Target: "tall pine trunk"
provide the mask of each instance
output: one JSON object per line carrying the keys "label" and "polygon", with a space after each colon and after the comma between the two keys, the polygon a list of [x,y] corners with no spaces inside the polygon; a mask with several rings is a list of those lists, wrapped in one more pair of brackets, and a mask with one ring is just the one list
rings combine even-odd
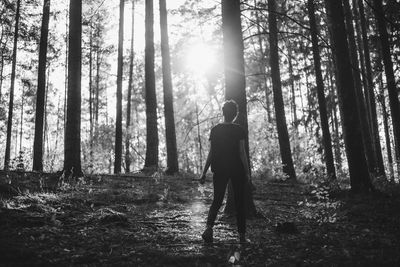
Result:
{"label": "tall pine trunk", "polygon": [[4,169],[7,170],[9,169],[9,165],[11,148],[11,143],[12,127],[13,117],[14,95],[15,80],[16,72],[17,49],[18,39],[19,26],[20,12],[20,0],[17,0],[16,14],[15,19],[15,25],[14,38],[13,47],[12,60],[11,81],[9,97],[9,106],[8,117],[7,130],[6,145],[4,165]]}
{"label": "tall pine trunk", "polygon": [[[387,86],[389,98],[389,102],[391,114],[393,129],[394,136],[395,140],[395,150],[400,151],[400,107],[398,90],[395,79],[393,68],[393,64],[390,51],[389,39],[386,27],[386,22],[384,13],[382,5],[382,0],[373,0],[374,6],[375,15],[377,22],[379,33],[382,52],[382,56],[386,77]],[[397,152],[396,155],[396,161],[400,163],[400,152]]]}
{"label": "tall pine trunk", "polygon": [[321,68],[321,61],[318,40],[318,33],[316,21],[315,16],[315,9],[313,0],[308,0],[307,5],[311,31],[312,45],[314,64],[316,79],[318,100],[321,125],[323,137],[323,141],[325,156],[325,162],[327,170],[327,174],[330,179],[336,179],[336,175],[333,155],[331,137],[329,128],[329,124],[326,105],[323,80]]}
{"label": "tall pine trunk", "polygon": [[289,137],[287,128],[282,91],[280,72],[279,62],[278,41],[278,33],[276,13],[276,0],[268,0],[269,18],[268,16],[270,34],[269,35],[270,51],[270,55],[271,75],[273,87],[275,112],[278,134],[279,144],[283,167],[283,171],[291,180],[296,180],[296,176],[294,168],[290,145]]}
{"label": "tall pine trunk", "polygon": [[388,115],[385,96],[383,83],[382,79],[382,75],[380,75],[379,82],[379,90],[380,96],[378,99],[381,105],[384,128],[385,136],[386,146],[388,161],[389,177],[391,181],[394,181],[394,172],[393,161],[391,143],[390,133],[388,119]]}
{"label": "tall pine trunk", "polygon": [[374,89],[374,85],[372,75],[372,68],[371,63],[369,46],[367,32],[367,28],[363,0],[358,0],[358,5],[356,4],[356,0],[353,0],[353,8],[357,17],[359,17],[360,22],[361,34],[361,41],[362,47],[358,48],[364,52],[362,54],[364,58],[365,72],[365,78],[367,87],[365,91],[368,96],[369,103],[366,104],[369,106],[370,112],[370,119],[375,149],[377,154],[377,167],[378,175],[384,175],[385,172],[383,160],[382,151],[380,140],[378,122],[376,104]]}
{"label": "tall pine trunk", "polygon": [[361,130],[357,107],[357,103],[352,72],[345,27],[342,1],[334,0],[325,0],[329,26],[331,30],[331,44],[336,63],[337,79],[337,87],[339,102],[341,113],[342,125],[347,158],[349,167],[351,187],[352,191],[356,193],[363,192],[368,192],[372,187],[368,170],[362,140]]}
{"label": "tall pine trunk", "polygon": [[134,60],[134,32],[135,4],[135,0],[132,0],[131,19],[131,36],[130,51],[130,55],[129,62],[130,60],[129,69],[128,94],[127,97],[127,110],[126,127],[125,150],[125,160],[126,172],[129,173],[130,171],[131,160],[130,151],[131,128],[131,102],[133,87],[133,82]]}
{"label": "tall pine trunk", "polygon": [[43,129],[45,106],[46,79],[47,46],[49,26],[50,8],[50,0],[45,0],[43,6],[43,10],[41,32],[39,55],[38,78],[38,82],[36,104],[35,132],[34,140],[33,163],[33,171],[43,171]]}
{"label": "tall pine trunk", "polygon": [[155,81],[154,58],[154,33],[153,28],[154,24],[153,5],[153,0],[146,0],[145,3],[145,92],[146,114],[146,146],[145,169],[153,170],[158,168],[158,148],[159,142],[158,135],[157,112],[157,107],[156,92]]}
{"label": "tall pine trunk", "polygon": [[167,15],[166,0],[159,0],[160,10],[160,16],[161,38],[162,65],[163,77],[164,105],[165,126],[166,136],[167,158],[167,167],[166,174],[172,174],[178,172],[178,157],[176,137],[175,126],[174,112],[173,101],[173,89],[171,76],[170,57],[169,44]]}
{"label": "tall pine trunk", "polygon": [[88,76],[89,82],[89,135],[89,161],[91,166],[93,166],[93,155],[94,135],[94,129],[93,118],[94,118],[93,114],[93,109],[94,105],[93,100],[93,28],[92,21],[90,21],[89,24],[89,78]]}
{"label": "tall pine trunk", "polygon": [[81,137],[80,133],[81,123],[81,80],[82,46],[81,42],[82,38],[82,0],[70,0],[69,25],[68,72],[67,111],[65,133],[64,158],[64,170],[66,175],[78,176],[82,175],[81,160]]}
{"label": "tall pine trunk", "polygon": [[[236,122],[242,126],[246,133],[248,133],[247,106],[247,103],[245,87],[245,79],[243,43],[241,20],[240,0],[222,0],[222,23],[223,35],[224,57],[225,87],[225,100],[235,100],[239,107],[239,113]],[[255,215],[256,211],[251,190],[249,185],[246,185],[246,206],[247,216],[250,217]],[[227,203],[224,212],[230,214],[234,214],[234,202],[232,185],[229,182]],[[246,140],[246,152],[249,156],[249,151],[248,134]],[[250,162],[250,157],[247,158]]]}
{"label": "tall pine trunk", "polygon": [[121,172],[122,152],[122,87],[123,65],[123,56],[124,22],[124,4],[125,0],[120,0],[119,21],[118,55],[117,72],[117,90],[116,94],[117,98],[116,109],[116,123],[115,146],[115,153],[114,170],[114,174],[118,174]]}
{"label": "tall pine trunk", "polygon": [[359,63],[357,55],[357,48],[355,38],[355,34],[353,24],[353,20],[352,13],[350,7],[349,0],[343,0],[345,22],[347,33],[349,47],[349,51],[351,63],[354,85],[355,92],[357,103],[358,112],[364,149],[366,155],[369,171],[370,173],[375,174],[377,167],[377,161],[376,152],[374,149],[372,136],[371,132],[371,128],[367,116],[367,110],[366,105],[367,101],[365,100],[362,87],[362,83],[360,73]]}

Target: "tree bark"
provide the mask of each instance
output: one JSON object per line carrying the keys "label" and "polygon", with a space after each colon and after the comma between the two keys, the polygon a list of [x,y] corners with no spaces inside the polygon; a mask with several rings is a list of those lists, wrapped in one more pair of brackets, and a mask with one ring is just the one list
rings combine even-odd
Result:
{"label": "tree bark", "polygon": [[134,60],[134,31],[135,5],[135,1],[137,0],[132,0],[131,19],[131,33],[130,54],[130,58],[129,77],[128,86],[127,105],[127,109],[126,128],[125,151],[125,159],[126,173],[130,172],[131,159],[130,152],[131,126],[131,99],[133,88],[133,82]]}
{"label": "tree bark", "polygon": [[11,81],[9,99],[9,106],[8,117],[7,130],[6,145],[4,165],[4,170],[8,170],[9,166],[11,147],[12,124],[13,118],[14,95],[15,80],[16,72],[17,49],[18,39],[19,26],[20,12],[20,0],[17,0],[16,8],[15,23],[14,39],[13,46],[12,60]]}
{"label": "tree bark", "polygon": [[163,78],[164,104],[165,129],[166,135],[167,159],[167,167],[166,174],[172,174],[178,172],[178,157],[176,137],[175,124],[174,114],[173,99],[173,90],[171,74],[169,45],[168,28],[167,11],[166,4],[166,0],[159,0],[160,10],[160,17],[161,39],[162,64]]}
{"label": "tree bark", "polygon": [[155,82],[154,57],[154,36],[153,27],[154,23],[153,6],[153,0],[146,0],[145,3],[145,49],[145,91],[146,113],[146,146],[145,169],[154,169],[158,168],[158,147],[159,143],[158,134],[157,111],[157,106]]}
{"label": "tree bark", "polygon": [[328,14],[328,22],[331,29],[331,43],[336,62],[337,80],[337,88],[343,129],[345,146],[349,169],[350,176],[351,190],[356,193],[369,192],[372,188],[363,146],[355,91],[349,52],[347,43],[342,1],[334,0],[325,0],[326,9]]}
{"label": "tree bark", "polygon": [[379,88],[380,96],[378,99],[381,105],[382,111],[382,115],[383,119],[385,136],[386,146],[388,161],[389,177],[391,181],[394,181],[394,174],[393,161],[391,143],[390,133],[388,119],[388,114],[386,104],[384,89],[382,78],[382,75],[380,75],[379,84]]}
{"label": "tree bark", "polygon": [[[382,57],[386,76],[387,85],[392,122],[395,141],[395,150],[400,152],[400,108],[398,90],[395,79],[393,68],[393,63],[391,57],[389,41],[388,33],[387,33],[385,17],[382,5],[382,0],[374,0],[374,10],[378,28],[382,53]],[[396,153],[396,161],[400,163],[400,153]]]}
{"label": "tree bark", "polygon": [[355,38],[355,34],[353,24],[353,20],[352,13],[350,7],[349,0],[343,0],[345,22],[347,33],[349,47],[349,51],[354,82],[354,86],[357,103],[358,112],[360,124],[363,143],[364,149],[366,155],[369,171],[371,174],[375,174],[377,169],[377,161],[376,152],[374,149],[371,128],[368,121],[366,104],[367,102],[364,98],[360,73],[359,63],[357,55],[357,48]]}
{"label": "tree bark", "polygon": [[364,57],[363,61],[365,66],[364,68],[366,85],[365,91],[368,96],[368,101],[367,105],[370,111],[370,123],[372,131],[372,136],[375,148],[377,159],[377,171],[378,175],[384,175],[385,172],[382,153],[382,149],[380,141],[378,121],[377,115],[375,94],[374,91],[374,85],[372,75],[372,71],[370,55],[365,14],[363,0],[358,0],[358,6],[355,0],[353,0],[353,8],[355,12],[356,17],[359,17],[361,31],[357,30],[357,31],[361,32],[361,38],[360,42],[362,46],[359,47],[359,49],[364,52],[359,55]]}
{"label": "tree bark", "polygon": [[296,180],[296,176],[291,152],[289,137],[287,128],[282,91],[279,63],[278,40],[278,34],[276,14],[276,0],[268,0],[268,4],[269,16],[268,20],[269,22],[269,28],[270,56],[271,74],[273,87],[274,97],[275,114],[276,118],[280,150],[282,161],[283,168],[283,172],[292,180]]}
{"label": "tree bark", "polygon": [[43,129],[45,106],[46,79],[47,48],[48,34],[49,28],[50,6],[50,0],[45,0],[43,6],[43,10],[40,42],[39,53],[38,80],[36,103],[35,133],[34,140],[33,163],[33,171],[43,171]]}
{"label": "tree bark", "polygon": [[336,175],[333,155],[331,137],[329,128],[329,124],[326,105],[323,80],[321,68],[321,61],[318,40],[318,33],[317,26],[315,18],[315,9],[313,0],[308,0],[307,5],[311,31],[312,45],[314,64],[316,79],[318,100],[321,125],[323,137],[323,141],[325,156],[325,163],[326,165],[328,178],[332,179],[336,179]]}
{"label": "tree bark", "polygon": [[[239,105],[239,113],[236,122],[242,126],[246,133],[246,152],[249,156],[248,130],[247,109],[247,103],[245,87],[245,73],[244,66],[243,41],[241,21],[240,0],[222,0],[222,24],[223,34],[224,56],[225,88],[225,99],[228,100],[232,99]],[[246,216],[250,217],[256,215],[256,210],[253,199],[253,197],[249,183],[246,187]],[[232,186],[229,184],[227,203],[224,212],[230,214],[234,214],[234,202]],[[249,163],[250,161],[250,157],[248,157]]]}
{"label": "tree bark", "polygon": [[123,52],[124,30],[124,4],[125,0],[120,0],[119,21],[119,29],[118,48],[118,52],[117,75],[117,90],[116,94],[117,98],[116,109],[116,124],[115,145],[115,149],[114,154],[115,152],[114,169],[114,174],[118,174],[121,173],[122,151],[122,93],[123,59]]}
{"label": "tree bark", "polygon": [[82,175],[81,160],[81,137],[80,133],[81,123],[81,82],[82,46],[81,42],[82,38],[82,0],[70,0],[69,32],[68,75],[67,110],[65,133],[64,158],[64,170],[66,175],[78,176]]}

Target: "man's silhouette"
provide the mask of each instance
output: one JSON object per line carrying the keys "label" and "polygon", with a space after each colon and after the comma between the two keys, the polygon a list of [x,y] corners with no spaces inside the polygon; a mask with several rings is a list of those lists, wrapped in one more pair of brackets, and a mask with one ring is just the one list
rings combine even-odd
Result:
{"label": "man's silhouette", "polygon": [[210,138],[211,146],[203,172],[199,182],[205,183],[206,174],[210,165],[213,173],[213,180],[214,192],[213,201],[208,214],[206,231],[201,236],[207,244],[213,242],[213,227],[218,211],[222,204],[227,184],[230,179],[233,186],[238,230],[240,242],[245,242],[246,223],[245,206],[245,191],[246,185],[250,177],[247,156],[245,150],[245,144],[246,134],[244,130],[240,125],[233,123],[238,114],[238,107],[235,101],[229,100],[224,103],[222,110],[224,118],[224,122],[217,125],[211,129]]}

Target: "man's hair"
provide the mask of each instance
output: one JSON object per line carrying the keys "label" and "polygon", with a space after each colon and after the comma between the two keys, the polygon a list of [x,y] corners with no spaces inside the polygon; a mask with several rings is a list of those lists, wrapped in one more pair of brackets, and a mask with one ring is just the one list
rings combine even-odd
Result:
{"label": "man's hair", "polygon": [[236,117],[238,114],[238,107],[237,103],[233,100],[229,100],[225,102],[224,103],[222,109],[223,115],[226,121],[232,122]]}

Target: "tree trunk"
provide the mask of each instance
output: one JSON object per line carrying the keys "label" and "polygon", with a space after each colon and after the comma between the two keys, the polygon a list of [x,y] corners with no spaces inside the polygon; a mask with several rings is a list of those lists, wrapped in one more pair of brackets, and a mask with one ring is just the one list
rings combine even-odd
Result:
{"label": "tree trunk", "polygon": [[369,106],[370,112],[370,119],[373,138],[377,159],[377,167],[378,175],[384,175],[385,173],[381,146],[379,132],[376,104],[374,89],[374,85],[372,75],[371,63],[369,46],[367,32],[367,28],[364,8],[363,4],[363,0],[358,0],[358,10],[357,7],[356,0],[353,0],[353,3],[356,16],[360,18],[360,22],[361,34],[362,40],[359,42],[363,45],[359,49],[364,52],[362,54],[364,58],[365,72],[365,79],[367,87],[365,91],[368,96],[369,103],[366,104]]}
{"label": "tree trunk", "polygon": [[158,168],[158,147],[159,143],[158,134],[157,111],[157,106],[155,82],[154,57],[154,36],[153,27],[154,23],[153,6],[153,0],[146,0],[145,3],[145,41],[145,91],[146,113],[146,146],[145,169],[154,169]]}
{"label": "tree trunk", "polygon": [[[296,135],[298,132],[298,123],[297,114],[296,109],[297,111],[296,100],[295,87],[294,80],[293,61],[293,57],[292,52],[290,47],[290,43],[287,43],[288,51],[288,58],[289,76],[290,82],[291,102],[291,107],[293,115],[293,120],[292,125],[295,129],[296,131]],[[293,149],[293,153],[296,154],[295,150],[298,148],[294,147]]]}
{"label": "tree trunk", "polygon": [[33,171],[43,171],[43,127],[45,107],[46,76],[47,49],[48,34],[49,28],[50,6],[50,0],[45,0],[43,6],[43,10],[40,42],[39,55],[38,78],[38,82],[36,102],[36,108],[35,131],[34,141],[33,162]]}
{"label": "tree trunk", "polygon": [[117,77],[117,90],[116,94],[117,98],[116,109],[116,123],[115,146],[115,153],[114,170],[114,174],[118,174],[121,172],[122,150],[122,92],[123,60],[123,56],[124,22],[124,6],[125,0],[120,0],[119,25],[118,51]]}
{"label": "tree trunk", "polygon": [[130,52],[130,56],[129,79],[128,86],[127,105],[127,109],[126,128],[125,151],[125,157],[126,173],[130,172],[131,159],[130,152],[131,127],[131,99],[133,88],[134,54],[134,31],[135,5],[135,1],[137,0],[132,0],[131,19],[131,35]]}
{"label": "tree trunk", "polygon": [[391,143],[390,133],[388,119],[388,114],[386,104],[385,95],[383,87],[382,75],[380,75],[379,84],[379,88],[380,96],[378,99],[381,105],[384,127],[386,146],[388,160],[389,176],[391,181],[394,181],[394,174],[393,161]]}
{"label": "tree trunk", "polygon": [[331,43],[336,62],[337,80],[338,89],[337,87],[340,108],[342,116],[341,115],[347,157],[350,175],[351,188],[354,193],[371,191],[372,187],[366,161],[362,140],[361,130],[358,113],[356,96],[355,91],[349,52],[347,43],[342,2],[337,0],[325,0],[326,8],[328,15],[328,21],[332,34],[332,38]]}
{"label": "tree trunk", "polygon": [[314,64],[316,79],[318,100],[320,116],[322,132],[323,136],[323,141],[325,156],[325,162],[327,170],[327,174],[330,179],[336,179],[336,175],[333,156],[332,147],[331,137],[329,129],[329,123],[327,113],[326,103],[325,99],[323,79],[322,75],[320,54],[318,40],[318,33],[317,26],[315,18],[315,11],[314,4],[313,0],[308,0],[307,5],[310,24],[311,33],[312,41],[312,45]]}
{"label": "tree trunk", "polygon": [[174,114],[173,99],[173,92],[171,74],[168,30],[166,0],[159,0],[160,10],[160,16],[161,38],[162,65],[163,75],[164,106],[165,126],[166,136],[167,158],[167,167],[166,174],[172,174],[178,172],[178,156],[176,139],[175,124]]}
{"label": "tree trunk", "polygon": [[[379,32],[382,54],[382,58],[383,60],[386,77],[388,91],[390,108],[392,120],[393,130],[395,141],[395,150],[400,152],[400,108],[398,90],[395,79],[393,68],[393,63],[391,59],[389,39],[386,27],[386,22],[382,5],[382,0],[374,0],[374,10]],[[396,153],[396,161],[400,163],[400,153]]]}
{"label": "tree trunk", "polygon": [[81,43],[82,37],[82,0],[70,0],[69,32],[68,75],[67,110],[65,133],[64,158],[64,170],[66,175],[78,176],[82,175],[81,160],[81,137],[80,133],[81,119],[81,77],[82,47]]}
{"label": "tree trunk", "polygon": [[9,106],[8,117],[7,130],[6,145],[4,165],[4,170],[8,170],[9,166],[11,147],[12,124],[13,118],[14,95],[15,80],[16,72],[17,49],[18,34],[19,30],[20,8],[20,0],[17,0],[16,14],[15,19],[15,25],[14,38],[13,47],[12,60],[11,81],[9,99]]}
{"label": "tree trunk", "polygon": [[[223,34],[224,56],[225,88],[225,99],[228,100],[232,99],[239,105],[239,114],[236,122],[242,126],[246,133],[246,152],[249,156],[248,130],[247,109],[247,103],[245,87],[245,74],[244,65],[243,42],[241,20],[240,0],[222,0],[222,24]],[[246,187],[246,216],[250,217],[256,215],[256,209],[254,204],[253,197],[249,183]],[[232,186],[229,184],[227,203],[224,212],[230,214],[234,214],[234,202]],[[250,161],[250,157],[248,157],[249,163]]]}
{"label": "tree trunk", "polygon": [[268,0],[269,18],[268,17],[269,24],[269,28],[270,56],[271,74],[273,87],[275,112],[277,125],[278,135],[279,142],[283,168],[283,172],[292,180],[296,180],[296,176],[294,168],[290,145],[289,137],[287,128],[282,91],[279,63],[278,44],[278,34],[276,14],[276,4],[275,0]]}
{"label": "tree trunk", "polygon": [[376,152],[374,149],[372,136],[371,132],[371,128],[368,121],[367,115],[366,102],[364,98],[360,73],[359,63],[357,55],[357,50],[355,38],[355,34],[353,24],[353,20],[349,2],[349,0],[343,0],[345,20],[348,40],[349,46],[349,51],[351,63],[354,82],[354,86],[357,103],[358,112],[360,124],[363,143],[364,149],[366,155],[369,171],[371,174],[375,174],[377,169],[377,161]]}
{"label": "tree trunk", "polygon": [[89,24],[89,78],[88,76],[89,82],[89,151],[89,158],[90,166],[93,166],[93,150],[94,138],[93,140],[94,135],[93,114],[93,109],[94,105],[93,100],[93,28],[92,21],[90,21]]}

